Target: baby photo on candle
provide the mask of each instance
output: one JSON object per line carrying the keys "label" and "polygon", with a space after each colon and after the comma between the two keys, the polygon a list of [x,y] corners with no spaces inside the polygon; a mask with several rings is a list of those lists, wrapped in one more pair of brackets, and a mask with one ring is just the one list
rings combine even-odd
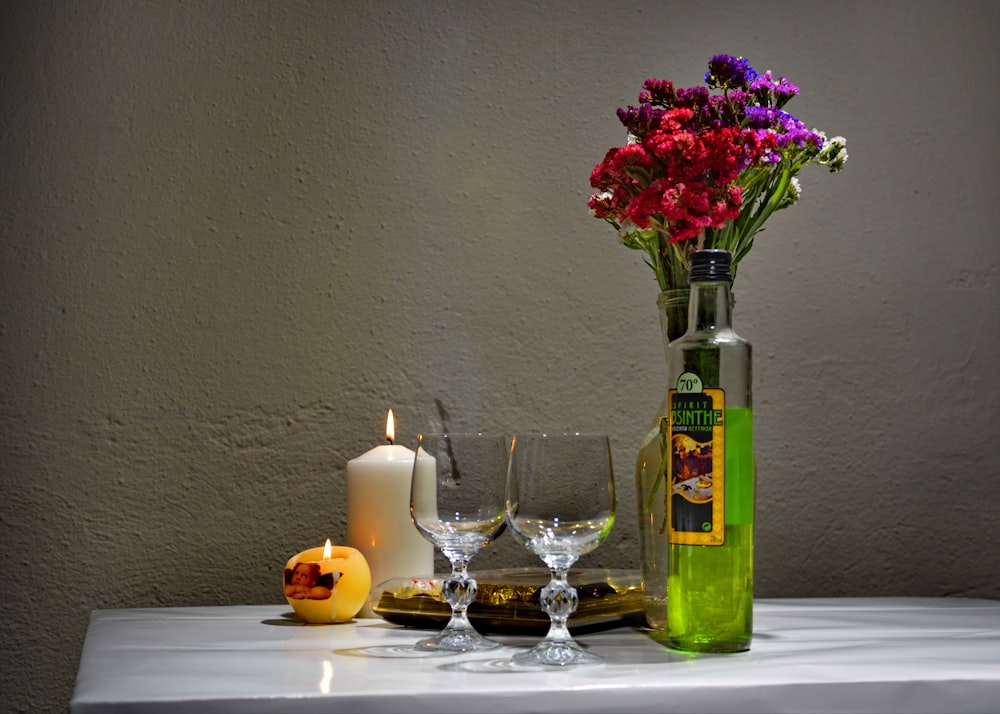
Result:
{"label": "baby photo on candle", "polygon": [[335,570],[322,575],[319,564],[312,562],[299,562],[292,568],[285,568],[284,573],[284,592],[287,597],[295,599],[307,599],[320,600],[327,599],[332,596],[333,590],[342,573]]}

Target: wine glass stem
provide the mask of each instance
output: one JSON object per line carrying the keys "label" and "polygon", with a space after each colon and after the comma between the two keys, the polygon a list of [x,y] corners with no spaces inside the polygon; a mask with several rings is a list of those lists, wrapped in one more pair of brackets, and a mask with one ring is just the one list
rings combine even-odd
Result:
{"label": "wine glass stem", "polygon": [[567,578],[568,567],[552,567],[550,583],[541,590],[541,601],[543,608],[550,617],[550,627],[545,639],[551,641],[564,642],[572,639],[567,624],[569,618],[576,609],[578,602],[578,595],[576,589],[569,584]]}
{"label": "wine glass stem", "polygon": [[473,629],[467,614],[467,608],[474,601],[477,590],[477,584],[474,578],[469,577],[467,569],[469,559],[463,557],[451,558],[452,570],[451,576],[442,583],[443,595],[451,607],[452,615],[446,629],[453,630],[469,630]]}

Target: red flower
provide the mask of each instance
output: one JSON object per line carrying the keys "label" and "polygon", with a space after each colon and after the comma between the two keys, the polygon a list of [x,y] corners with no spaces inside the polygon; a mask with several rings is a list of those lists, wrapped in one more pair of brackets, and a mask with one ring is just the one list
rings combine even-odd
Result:
{"label": "red flower", "polygon": [[610,149],[591,174],[591,185],[604,193],[592,196],[589,204],[597,216],[613,220],[620,225],[629,220],[642,230],[656,225],[666,232],[673,243],[695,238],[705,227],[722,228],[726,221],[738,217],[742,200],[741,190],[734,184],[743,168],[760,158],[765,144],[751,131],[742,131],[736,127],[713,126],[698,128],[695,124],[695,113],[686,107],[663,112],[658,124],[641,137],[641,143]]}

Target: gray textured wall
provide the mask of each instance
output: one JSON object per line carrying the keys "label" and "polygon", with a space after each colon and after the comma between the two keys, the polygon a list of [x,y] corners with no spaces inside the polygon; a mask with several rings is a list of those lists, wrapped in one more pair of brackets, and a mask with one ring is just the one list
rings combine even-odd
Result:
{"label": "gray textured wall", "polygon": [[[847,137],[851,159],[842,175],[805,171],[803,203],[773,219],[738,275],[737,329],[754,343],[759,492],[758,595],[943,595],[1000,597],[997,410],[998,358],[998,5],[990,3],[580,2],[22,2],[0,5],[0,233],[0,453],[3,604],[0,688],[3,710],[59,711],[70,695],[89,611],[95,608],[283,602],[278,575],[286,557],[327,537],[345,538],[345,462],[380,442],[386,409],[395,410],[402,444],[426,427],[507,429],[573,426],[612,434],[622,513],[611,539],[584,564],[636,564],[633,470],[635,448],[661,398],[663,362],[652,275],[586,208],[590,168],[624,136],[614,114],[650,75],[699,84],[709,55],[727,51],[788,76],[804,90],[789,108],[813,126]],[[478,567],[534,563],[503,538]]]}

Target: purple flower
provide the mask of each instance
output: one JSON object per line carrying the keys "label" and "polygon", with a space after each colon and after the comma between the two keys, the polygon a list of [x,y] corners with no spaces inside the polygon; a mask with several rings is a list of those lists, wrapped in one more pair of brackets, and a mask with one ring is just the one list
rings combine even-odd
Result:
{"label": "purple flower", "polygon": [[820,134],[810,129],[805,124],[789,113],[774,107],[763,107],[751,106],[746,109],[747,128],[758,130],[774,131],[778,147],[783,148],[793,144],[804,149],[809,143],[817,150],[823,146],[823,139]]}
{"label": "purple flower", "polygon": [[714,55],[709,62],[709,69],[705,75],[705,81],[708,86],[726,89],[746,89],[758,77],[757,73],[745,58],[728,55]]}
{"label": "purple flower", "polygon": [[755,95],[762,104],[775,106],[780,108],[799,92],[799,88],[783,77],[775,80],[773,74],[769,71],[750,82],[749,91]]}
{"label": "purple flower", "polygon": [[631,134],[641,137],[651,128],[659,124],[660,119],[666,110],[654,107],[647,103],[642,103],[638,108],[631,106],[624,108],[619,108],[617,112],[618,118]]}
{"label": "purple flower", "polygon": [[773,128],[776,123],[778,110],[771,107],[751,106],[746,108],[746,115],[747,127],[755,129],[766,129]]}
{"label": "purple flower", "polygon": [[697,113],[709,103],[710,95],[709,90],[705,87],[697,86],[699,87],[683,88],[677,91],[677,97],[676,106],[691,109]]}

